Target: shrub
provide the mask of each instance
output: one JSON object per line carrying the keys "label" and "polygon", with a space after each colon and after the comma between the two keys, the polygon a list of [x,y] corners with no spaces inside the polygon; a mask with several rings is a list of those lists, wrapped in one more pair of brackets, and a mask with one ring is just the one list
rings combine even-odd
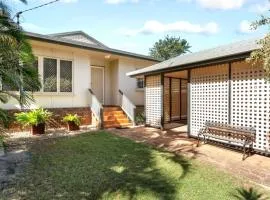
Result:
{"label": "shrub", "polygon": [[29,112],[27,112],[15,113],[15,115],[16,121],[25,126],[31,125],[32,126],[37,126],[39,124],[45,123],[52,115],[52,113],[47,110],[42,109],[44,108],[38,108],[40,109],[35,109]]}
{"label": "shrub", "polygon": [[67,115],[63,118],[63,122],[73,122],[78,126],[81,124],[80,119],[80,117],[76,114],[72,115],[74,114],[69,114]]}
{"label": "shrub", "polygon": [[139,112],[141,113],[137,113],[135,117],[135,120],[136,124],[141,125],[139,124],[144,124],[145,122],[145,117],[144,112]]}

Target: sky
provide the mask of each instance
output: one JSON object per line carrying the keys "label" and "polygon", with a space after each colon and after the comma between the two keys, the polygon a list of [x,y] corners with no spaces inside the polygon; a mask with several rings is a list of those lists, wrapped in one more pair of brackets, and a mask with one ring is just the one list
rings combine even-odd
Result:
{"label": "sky", "polygon": [[[245,39],[260,37],[264,35],[269,29],[265,27],[255,31],[250,29],[250,23],[259,18],[262,14],[267,15],[270,9],[270,2],[267,0],[59,0],[61,1],[39,9],[23,13],[21,19],[21,24],[26,31],[44,34],[73,31],[81,30],[95,38],[110,47],[114,48],[147,55],[155,42],[163,38],[167,35],[179,37],[188,41],[191,46],[191,52],[194,52]],[[19,0],[6,0],[11,7],[13,13],[33,7],[51,1],[49,0],[29,0],[27,5],[20,3]]]}

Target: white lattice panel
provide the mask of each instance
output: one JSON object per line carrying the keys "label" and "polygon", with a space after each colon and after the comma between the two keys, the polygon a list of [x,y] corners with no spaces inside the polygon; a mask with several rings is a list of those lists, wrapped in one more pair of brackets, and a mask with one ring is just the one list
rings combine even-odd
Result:
{"label": "white lattice panel", "polygon": [[155,75],[157,76],[150,76],[146,77],[145,93],[146,117],[146,124],[152,126],[161,126],[162,103],[162,93],[161,76],[159,75]]}
{"label": "white lattice panel", "polygon": [[270,128],[269,122],[270,114],[270,83],[264,80],[264,72],[262,68],[257,66],[252,66],[243,61],[243,62],[232,63],[232,83],[231,108],[232,124],[256,128],[256,142],[253,147],[256,149],[264,151],[269,152],[268,136]]}
{"label": "white lattice panel", "polygon": [[195,69],[191,70],[191,78],[190,82],[191,90],[190,88],[191,106],[190,104],[191,109],[190,135],[197,136],[198,132],[203,126],[207,120],[215,122],[228,123],[228,93],[229,89],[228,72],[228,65],[217,65],[219,66],[214,66]]}

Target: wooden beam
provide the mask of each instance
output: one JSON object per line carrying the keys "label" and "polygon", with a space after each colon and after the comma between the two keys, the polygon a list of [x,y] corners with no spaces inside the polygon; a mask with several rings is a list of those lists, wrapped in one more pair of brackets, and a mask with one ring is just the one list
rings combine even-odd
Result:
{"label": "wooden beam", "polygon": [[164,90],[164,73],[162,73],[160,74],[161,78],[161,92],[162,90],[161,95],[161,127],[160,127],[162,131],[164,128],[164,93],[165,95]]}
{"label": "wooden beam", "polygon": [[179,88],[180,86],[179,90],[179,94],[180,102],[179,100],[180,106],[179,108],[180,112],[180,117],[179,115],[180,119],[180,122],[182,118],[181,114],[182,108],[181,110],[182,102],[182,79],[180,79],[180,84]]}
{"label": "wooden beam", "polygon": [[188,99],[187,102],[187,126],[188,128],[187,133],[189,138],[191,134],[191,71],[189,68],[188,73],[188,77],[187,92]]}
{"label": "wooden beam", "polygon": [[232,80],[231,65],[233,63],[229,62],[228,65],[228,80],[229,78],[228,83],[228,124],[231,124],[231,93],[232,89],[231,91]]}
{"label": "wooden beam", "polygon": [[169,103],[170,113],[169,111],[170,117],[169,121],[171,122],[172,116],[172,96],[171,85],[172,81],[171,80],[171,76],[169,79]]}

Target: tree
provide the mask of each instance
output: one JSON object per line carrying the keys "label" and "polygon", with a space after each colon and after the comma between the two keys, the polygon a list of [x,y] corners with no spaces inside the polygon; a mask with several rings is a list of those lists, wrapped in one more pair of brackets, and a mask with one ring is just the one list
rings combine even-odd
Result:
{"label": "tree", "polygon": [[[1,83],[0,92],[0,103],[7,103],[10,98],[14,98],[18,101],[21,106],[27,106],[32,101],[34,101],[32,93],[39,90],[41,86],[39,79],[38,72],[36,67],[34,67],[35,58],[32,52],[31,46],[28,42],[23,32],[22,28],[11,19],[11,13],[9,8],[5,1],[0,1],[0,79]],[[0,109],[0,121],[7,119],[3,109]],[[19,0],[23,3],[26,3],[26,0]]]}
{"label": "tree", "polygon": [[[247,61],[253,64],[262,64],[265,72],[265,75],[266,79],[270,80],[270,33],[267,33],[263,38],[258,41],[258,43],[260,46],[260,48],[256,50],[253,51]],[[252,23],[251,28],[255,30],[262,26],[269,25],[270,23],[270,17],[264,16],[260,16],[262,17],[258,20]]]}
{"label": "tree", "polygon": [[164,39],[160,39],[158,42],[157,41],[151,49],[150,47],[150,56],[163,61],[179,55],[182,54],[189,52],[191,47],[188,42],[184,39],[182,39],[179,37],[172,37],[167,35]]}

